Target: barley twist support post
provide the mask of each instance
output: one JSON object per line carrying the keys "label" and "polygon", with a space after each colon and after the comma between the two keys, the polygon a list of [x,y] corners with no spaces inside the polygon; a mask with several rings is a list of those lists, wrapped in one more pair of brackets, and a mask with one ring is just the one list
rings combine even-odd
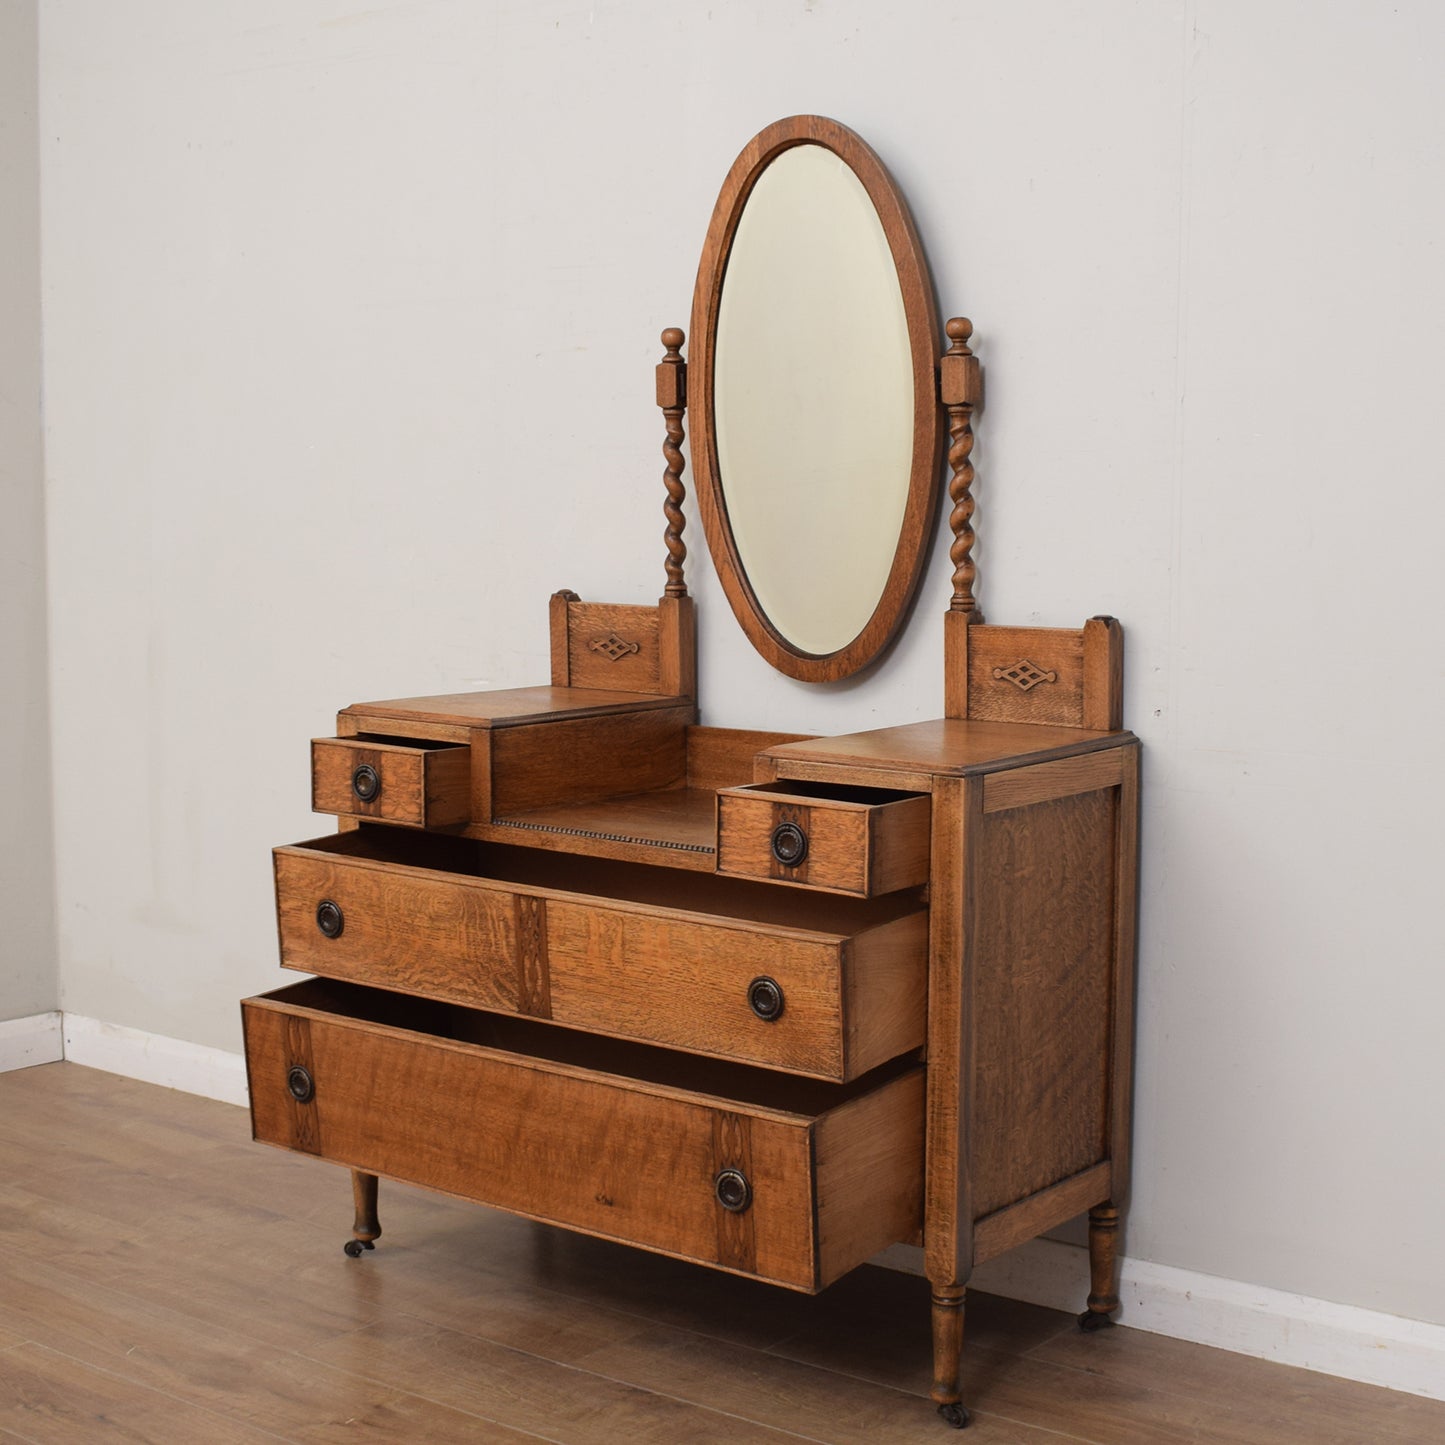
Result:
{"label": "barley twist support post", "polygon": [[666,354],[657,367],[657,402],[666,420],[666,436],[662,449],[666,464],[664,478],[667,496],[664,506],[666,525],[664,536],[667,549],[665,597],[687,597],[683,568],[687,550],[681,536],[686,522],[682,507],[686,492],[682,480],[685,463],[681,448],[684,437],[683,419],[686,394],[686,366],[679,352],[685,338],[681,328],[667,328],[660,336]]}

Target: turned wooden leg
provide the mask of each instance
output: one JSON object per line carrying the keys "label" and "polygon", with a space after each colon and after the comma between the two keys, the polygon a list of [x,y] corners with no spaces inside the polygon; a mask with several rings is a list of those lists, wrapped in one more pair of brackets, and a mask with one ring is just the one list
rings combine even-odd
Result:
{"label": "turned wooden leg", "polygon": [[1113,1325],[1112,1314],[1119,1309],[1120,1303],[1117,1292],[1117,1252],[1119,1221],[1119,1210],[1113,1203],[1107,1202],[1089,1210],[1089,1244],[1091,1283],[1087,1309],[1078,1317],[1081,1329],[1091,1332]]}
{"label": "turned wooden leg", "polygon": [[940,1415],[954,1428],[963,1428],[970,1422],[968,1413],[961,1403],[960,1365],[963,1339],[965,1290],[962,1286],[934,1286],[932,1296],[932,1324],[934,1376],[931,1398],[938,1406]]}
{"label": "turned wooden leg", "polygon": [[374,1242],[382,1232],[377,1217],[378,1183],[377,1176],[353,1169],[352,1178],[355,1207],[354,1238],[344,1244],[344,1252],[352,1258],[359,1257],[362,1252],[374,1248]]}

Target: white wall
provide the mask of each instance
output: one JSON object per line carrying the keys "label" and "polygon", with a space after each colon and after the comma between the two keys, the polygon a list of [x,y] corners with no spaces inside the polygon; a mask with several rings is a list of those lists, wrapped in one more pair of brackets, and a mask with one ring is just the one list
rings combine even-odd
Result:
{"label": "white wall", "polygon": [[37,6],[33,0],[0,0],[0,759],[0,1015],[2,1022],[56,1009],[59,989],[56,959],[46,651],[46,592],[41,407],[41,351]]}
{"label": "white wall", "polygon": [[[1445,1082],[1437,1023],[1445,1004],[1432,882],[1442,685],[1433,638],[1442,504],[1431,412],[1440,388],[1441,124],[1431,60],[1445,44],[1445,12],[1423,0],[1391,6],[1212,0],[870,5],[863,0],[482,5],[46,0],[42,38],[47,427],[60,923],[66,1008],[206,1044],[237,1047],[236,997],[276,983],[268,847],[327,829],[307,812],[306,740],[352,699],[538,681],[546,671],[545,596],[558,586],[624,602],[654,599],[662,585],[660,424],[650,402],[658,330],[687,319],[695,261],[717,186],[740,144],[778,115],[815,110],[851,123],[882,153],[913,203],[945,314],[971,314],[989,386],[977,458],[982,598],[991,620],[1069,624],[1107,610],[1128,629],[1128,717],[1148,748],[1133,1256],[1445,1323],[1436,1217],[1445,1181],[1434,1116]],[[701,605],[705,716],[711,723],[841,730],[937,715],[948,568],[941,541],[909,636],[865,681],[818,692],[773,675],[750,651],[721,599],[694,521],[691,578]]]}

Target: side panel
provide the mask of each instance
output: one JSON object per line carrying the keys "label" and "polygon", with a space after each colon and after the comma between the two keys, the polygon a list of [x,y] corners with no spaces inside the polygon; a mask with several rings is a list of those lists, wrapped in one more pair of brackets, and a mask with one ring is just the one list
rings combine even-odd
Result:
{"label": "side panel", "polygon": [[979,841],[979,890],[973,968],[975,1074],[972,1106],[973,1212],[979,1218],[1073,1175],[1106,1158],[1115,935],[1115,843],[1118,809],[1117,786],[984,814]]}

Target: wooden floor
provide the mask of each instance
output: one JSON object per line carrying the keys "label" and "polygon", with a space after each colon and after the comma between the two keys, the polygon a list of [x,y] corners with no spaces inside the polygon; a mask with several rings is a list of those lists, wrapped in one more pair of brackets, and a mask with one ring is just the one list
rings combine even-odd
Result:
{"label": "wooden floor", "polygon": [[1445,1405],[1119,1328],[1086,1338],[1064,1314],[984,1296],[970,1297],[965,1379],[975,1424],[958,1438],[927,1404],[929,1349],[925,1282],[866,1267],[812,1300],[383,1183],[379,1249],[355,1262],[341,1253],[350,1225],[350,1185],[344,1171],[250,1143],[244,1111],[63,1063],[0,1075],[0,1442],[152,1441],[172,1445],[264,1441],[566,1442],[570,1445],[740,1445],[801,1440],[881,1445],[1011,1442],[1307,1442],[1311,1445],[1445,1441]]}

